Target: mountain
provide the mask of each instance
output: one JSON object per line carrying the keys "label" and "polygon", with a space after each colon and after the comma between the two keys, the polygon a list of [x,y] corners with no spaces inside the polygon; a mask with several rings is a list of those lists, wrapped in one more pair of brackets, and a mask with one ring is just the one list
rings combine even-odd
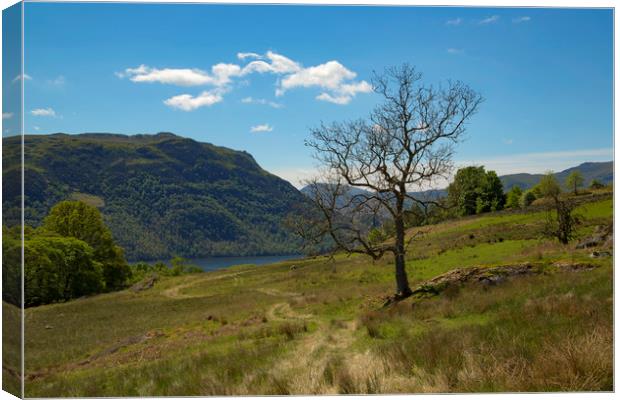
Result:
{"label": "mountain", "polygon": [[[195,257],[219,255],[249,255],[294,253],[298,251],[297,242],[280,223],[294,206],[307,199],[288,182],[263,170],[250,154],[185,138],[169,133],[130,136],[106,133],[70,135],[60,133],[51,135],[25,135],[25,219],[27,225],[38,226],[54,203],[67,199],[79,199],[99,207],[116,240],[125,250],[129,260],[163,259],[176,255]],[[5,224],[19,221],[19,192],[10,184],[5,186],[3,202]],[[19,166],[19,137],[4,138],[4,166]],[[4,182],[17,182],[20,176],[19,168],[5,168],[3,172]]]}
{"label": "mountain", "polygon": [[[571,168],[567,169],[555,174],[556,177],[562,185],[570,173],[574,171],[579,171],[582,175],[584,179],[584,185],[587,186],[595,179],[604,184],[609,184],[613,183],[613,161],[607,162],[587,162]],[[505,191],[509,190],[514,186],[518,186],[523,189],[527,189],[532,187],[538,183],[543,174],[534,174],[521,173],[515,174],[500,176]]]}
{"label": "mountain", "polygon": [[[564,184],[567,177],[572,171],[579,171],[582,175],[584,179],[584,185],[587,186],[595,179],[604,184],[609,184],[613,183],[613,161],[607,162],[587,162],[571,168],[567,169],[555,174],[560,184]],[[504,191],[508,191],[514,186],[518,186],[524,189],[528,189],[536,185],[544,174],[537,174],[519,173],[517,174],[504,175],[499,177],[503,185]],[[447,189],[433,189],[425,191],[410,192],[410,195],[419,199],[430,200],[434,200],[447,196]],[[357,195],[370,192],[364,191],[363,189],[351,187],[347,194],[349,196]],[[309,185],[301,189],[301,192],[308,196],[312,193],[312,189]]]}
{"label": "mountain", "polygon": [[[368,198],[372,196],[372,192],[358,187],[348,186],[342,194],[336,201],[336,206],[341,207],[349,203],[356,196],[360,201],[365,198]],[[425,191],[408,192],[409,195],[417,199],[428,201],[432,201],[437,200],[447,195],[447,189],[430,189]],[[326,183],[315,183],[304,187],[299,191],[309,197],[313,197],[316,190],[320,190],[323,188],[328,188]],[[406,199],[405,203],[408,207],[414,202],[410,199]]]}

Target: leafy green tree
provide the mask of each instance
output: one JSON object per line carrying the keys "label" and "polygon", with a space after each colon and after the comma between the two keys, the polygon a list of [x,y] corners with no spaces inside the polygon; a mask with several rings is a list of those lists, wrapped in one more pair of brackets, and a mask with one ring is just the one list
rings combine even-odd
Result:
{"label": "leafy green tree", "polygon": [[452,205],[455,206],[458,215],[472,215],[476,213],[477,205],[477,199],[480,193],[480,188],[484,179],[484,167],[479,167],[472,166],[459,169],[456,174],[453,182],[448,186],[448,196]]}
{"label": "leafy green tree", "polygon": [[21,256],[22,250],[21,243],[21,226],[16,226],[9,228],[3,225],[2,248],[2,296],[3,300],[19,307],[21,306]]}
{"label": "leafy green tree", "polygon": [[72,237],[38,235],[24,241],[24,260],[25,306],[31,306],[67,300],[101,292],[103,288],[103,276],[100,264],[93,260],[93,249],[85,242]]}
{"label": "leafy green tree", "polygon": [[524,208],[528,207],[532,202],[536,200],[537,196],[533,190],[528,190],[523,193],[520,199],[520,205],[523,209]]}
{"label": "leafy green tree", "polygon": [[561,194],[561,188],[553,172],[547,172],[541,179],[537,185],[537,188],[539,192],[541,197],[551,198],[555,198]]}
{"label": "leafy green tree", "polygon": [[575,170],[575,171],[571,172],[566,179],[565,184],[568,189],[573,191],[573,192],[576,196],[578,193],[578,188],[582,186],[584,182],[584,179],[582,175],[579,171]]}
{"label": "leafy green tree", "polygon": [[483,166],[476,167],[472,166],[470,167],[462,168],[458,170],[453,182],[448,186],[448,196],[452,205],[456,207],[457,215],[471,215],[484,212],[501,210],[505,203],[505,197],[503,191],[503,186],[495,171],[490,171],[486,172]]}
{"label": "leafy green tree", "polygon": [[522,189],[518,186],[513,186],[508,193],[506,199],[506,207],[515,209],[520,207],[521,205],[520,201],[523,194],[523,193]]}
{"label": "leafy green tree", "polygon": [[53,207],[43,223],[44,229],[66,237],[73,237],[87,243],[93,250],[93,259],[101,264],[106,288],[108,291],[122,288],[131,272],[124,258],[123,250],[114,243],[111,232],[106,226],[98,209],[80,201],[62,201]]}

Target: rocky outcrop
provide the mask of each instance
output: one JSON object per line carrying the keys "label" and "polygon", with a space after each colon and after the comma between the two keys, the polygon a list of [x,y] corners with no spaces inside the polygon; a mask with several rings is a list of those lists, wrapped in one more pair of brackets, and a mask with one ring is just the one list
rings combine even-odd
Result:
{"label": "rocky outcrop", "polygon": [[459,286],[466,284],[477,284],[488,286],[499,284],[516,277],[540,274],[546,271],[567,271],[571,272],[589,270],[596,268],[595,264],[579,263],[558,262],[549,266],[538,264],[527,263],[489,267],[473,267],[456,269],[438,276],[425,282],[416,288],[413,292],[413,296],[420,297],[431,297],[439,294],[450,287]]}
{"label": "rocky outcrop", "polygon": [[134,292],[138,292],[146,290],[152,288],[157,281],[159,280],[159,276],[156,274],[152,274],[141,281],[135,284],[130,288]]}
{"label": "rocky outcrop", "polygon": [[613,247],[613,227],[612,223],[607,225],[601,225],[597,226],[593,235],[585,239],[576,245],[576,249],[582,249],[601,246],[604,247]]}

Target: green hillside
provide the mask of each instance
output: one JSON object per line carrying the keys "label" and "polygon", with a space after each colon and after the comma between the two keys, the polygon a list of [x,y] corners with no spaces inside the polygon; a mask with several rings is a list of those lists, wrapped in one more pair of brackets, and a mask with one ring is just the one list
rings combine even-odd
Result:
{"label": "green hillside", "polygon": [[[613,221],[612,197],[593,196],[576,210],[583,218],[575,239],[566,246],[544,235],[545,212],[532,210],[492,213],[409,230],[408,235],[417,237],[408,248],[407,269],[413,288],[420,287],[420,294],[384,307],[385,296],[394,290],[392,259],[388,256],[374,262],[363,256],[316,257],[264,266],[244,265],[213,272],[177,277],[161,277],[152,288],[141,291],[128,290],[26,309],[26,393],[27,397],[314,394],[355,393],[613,391],[613,274],[612,241],[582,250],[575,245]],[[2,373],[10,384],[17,359],[9,353]],[[5,302],[3,316],[8,321],[16,316],[17,309]]]}
{"label": "green hillside", "polygon": [[[289,183],[263,170],[250,154],[180,137],[169,132],[155,135],[80,134],[29,135],[25,137],[25,218],[28,225],[37,226],[52,206],[60,200],[77,199],[99,207],[117,242],[125,249],[128,259],[154,259],[167,258],[174,254],[188,257],[218,255],[249,255],[295,253],[299,250],[295,241],[281,225],[281,221],[294,204],[304,201],[304,197]],[[12,189],[20,185],[5,185],[3,196],[6,224],[19,222],[19,193]],[[5,154],[12,158],[19,157],[19,137],[4,138]],[[6,182],[19,181],[20,169],[5,169],[3,178]],[[6,165],[19,165],[19,160],[6,159]]]}

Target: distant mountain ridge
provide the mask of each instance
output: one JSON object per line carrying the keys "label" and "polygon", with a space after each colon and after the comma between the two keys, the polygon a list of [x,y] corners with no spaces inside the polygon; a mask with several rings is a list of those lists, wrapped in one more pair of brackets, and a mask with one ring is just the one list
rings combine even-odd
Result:
{"label": "distant mountain ridge", "polygon": [[[293,254],[299,251],[296,240],[280,223],[295,205],[307,199],[288,182],[262,169],[250,154],[166,133],[151,135],[86,134],[70,135],[60,133],[51,135],[25,135],[25,218],[28,225],[37,226],[55,203],[67,199],[79,199],[99,207],[115,238],[125,250],[128,258],[134,260],[162,259],[177,255],[188,257],[231,255]],[[19,196],[18,185],[4,185],[3,197],[4,223],[19,222]],[[19,166],[19,137],[4,138],[4,166]],[[5,182],[18,182],[21,173],[19,168],[5,168],[2,175]]]}
{"label": "distant mountain ridge", "polygon": [[[595,179],[604,184],[608,184],[613,183],[613,160],[606,162],[586,162],[554,174],[559,182],[563,184],[570,173],[574,171],[579,171],[582,175],[584,179],[584,185],[587,187]],[[522,189],[529,189],[538,183],[543,174],[534,174],[521,173],[517,174],[513,174],[500,176],[505,191],[509,190],[514,186],[518,186]]]}
{"label": "distant mountain ridge", "polygon": [[[574,171],[579,171],[582,175],[584,179],[584,184],[586,187],[595,179],[606,185],[613,182],[613,161],[606,162],[586,162],[554,174],[562,186],[569,174]],[[514,174],[504,175],[499,177],[502,182],[505,193],[514,186],[518,186],[522,189],[526,190],[536,185],[545,174],[538,174],[518,173]],[[411,192],[410,195],[423,199],[434,200],[447,195],[447,189],[432,189],[424,191]],[[360,188],[352,187],[349,195],[367,193],[369,193]],[[301,189],[301,192],[308,196],[312,189],[308,186]]]}

